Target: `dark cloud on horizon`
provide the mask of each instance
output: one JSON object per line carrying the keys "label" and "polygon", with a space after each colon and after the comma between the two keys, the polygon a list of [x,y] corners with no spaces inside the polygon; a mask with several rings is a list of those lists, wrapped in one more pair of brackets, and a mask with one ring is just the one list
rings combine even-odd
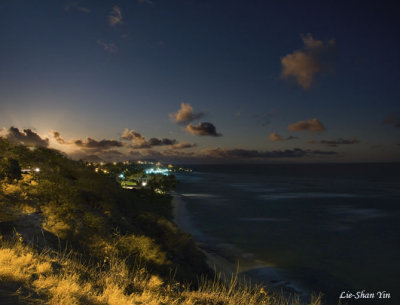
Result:
{"label": "dark cloud on horizon", "polygon": [[190,133],[194,135],[205,136],[209,136],[218,137],[223,135],[219,133],[217,133],[216,128],[212,123],[206,122],[201,122],[197,125],[195,125],[191,124],[187,125],[186,130]]}
{"label": "dark cloud on horizon", "polygon": [[132,141],[132,148],[139,149],[149,148],[159,146],[170,146],[178,144],[177,140],[175,139],[163,138],[151,138],[148,140],[140,133],[133,130],[130,130],[126,127],[121,136],[121,139],[126,140]]}
{"label": "dark cloud on horizon", "polygon": [[325,131],[325,127],[324,126],[317,118],[313,118],[313,119],[305,121],[299,121],[289,125],[288,130],[292,132],[303,131],[316,132],[320,132]]}
{"label": "dark cloud on horizon", "polygon": [[307,150],[307,153],[310,155],[336,155],[340,153],[333,151],[329,151],[313,150]]}
{"label": "dark cloud on horizon", "polygon": [[150,149],[138,151],[132,151],[128,154],[131,158],[138,159],[157,160],[169,162],[173,161],[178,162],[228,162],[237,161],[244,162],[289,159],[298,159],[309,156],[319,157],[336,155],[339,153],[332,151],[310,150],[305,150],[298,148],[284,150],[266,151],[242,149],[235,149],[215,148],[213,149],[205,149],[200,152],[186,152],[171,150],[157,151]]}
{"label": "dark cloud on horizon", "polygon": [[65,145],[72,145],[79,149],[88,150],[92,152],[102,152],[114,148],[120,148],[126,146],[123,142],[116,140],[102,139],[104,140],[96,140],[92,138],[88,137],[84,140],[78,139],[74,139],[67,141],[61,136],[60,132],[53,130],[51,132],[53,137],[58,144]]}
{"label": "dark cloud on horizon", "polygon": [[306,90],[313,86],[315,75],[326,70],[332,69],[334,56],[336,49],[336,43],[334,39],[332,39],[325,43],[321,40],[315,40],[309,32],[307,35],[301,35],[304,45],[302,49],[297,50],[292,53],[285,55],[281,60],[282,69],[281,76],[282,79],[289,79],[293,78],[299,86]]}
{"label": "dark cloud on horizon", "polygon": [[72,143],[79,147],[83,149],[100,151],[107,150],[111,148],[119,147],[123,147],[124,145],[123,143],[117,140],[108,140],[104,139],[99,141],[88,137],[86,139],[82,140],[73,140],[73,142]]}
{"label": "dark cloud on horizon", "polygon": [[209,157],[217,158],[238,159],[260,159],[283,158],[298,158],[303,156],[307,154],[307,152],[301,149],[297,148],[284,150],[274,151],[265,151],[242,149],[229,149],[218,148],[214,149],[210,149],[201,151]]}
{"label": "dark cloud on horizon", "polygon": [[190,104],[186,103],[182,102],[184,103],[181,103],[181,107],[176,113],[172,113],[169,115],[171,120],[172,121],[179,124],[188,124],[197,119],[203,118],[204,114],[204,113],[200,112],[196,113],[197,112],[194,112],[193,108]]}
{"label": "dark cloud on horizon", "polygon": [[332,147],[335,147],[339,145],[344,145],[357,144],[361,142],[358,139],[354,138],[345,139],[341,138],[337,138],[339,139],[331,140],[322,140],[318,141],[312,140],[306,142],[309,144],[320,144]]}
{"label": "dark cloud on horizon", "polygon": [[28,128],[29,129],[23,129],[21,132],[18,128],[11,126],[8,130],[4,129],[1,132],[1,136],[7,139],[12,142],[28,146],[35,146],[48,147],[49,145],[49,139],[40,137],[37,133]]}
{"label": "dark cloud on horizon", "polygon": [[141,149],[146,148],[150,148],[158,146],[171,146],[177,144],[177,142],[175,139],[163,138],[151,138],[148,140],[143,140],[139,142],[133,144],[132,148]]}
{"label": "dark cloud on horizon", "polygon": [[197,144],[193,143],[181,142],[182,143],[178,143],[173,145],[168,148],[172,149],[185,149],[190,148],[197,147]]}
{"label": "dark cloud on horizon", "polygon": [[323,154],[328,155],[332,155],[337,154],[337,152],[329,151],[309,150],[305,150],[298,148],[288,149],[284,150],[268,151],[253,150],[241,149],[231,149],[215,148],[217,149],[203,150],[202,153],[209,157],[215,158],[232,159],[264,159],[295,158],[299,158],[303,157],[307,155],[319,155]]}

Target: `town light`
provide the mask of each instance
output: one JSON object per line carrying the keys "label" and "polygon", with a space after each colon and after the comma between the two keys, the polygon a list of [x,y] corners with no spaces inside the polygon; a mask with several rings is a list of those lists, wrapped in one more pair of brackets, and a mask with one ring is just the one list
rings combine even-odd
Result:
{"label": "town light", "polygon": [[148,168],[150,169],[146,169],[145,172],[147,174],[158,174],[169,175],[169,171],[170,171],[169,169],[155,168],[156,169],[152,168]]}
{"label": "town light", "polygon": [[40,168],[35,168],[34,171],[36,172],[40,172]]}

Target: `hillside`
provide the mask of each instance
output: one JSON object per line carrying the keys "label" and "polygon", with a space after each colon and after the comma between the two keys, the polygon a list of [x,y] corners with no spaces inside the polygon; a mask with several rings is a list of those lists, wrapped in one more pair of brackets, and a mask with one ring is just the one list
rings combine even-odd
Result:
{"label": "hillside", "polygon": [[[0,232],[1,236],[0,253],[0,304],[246,304],[297,304],[296,298],[290,301],[282,296],[268,293],[262,288],[244,288],[236,282],[224,283],[217,279],[206,263],[204,255],[198,250],[189,235],[179,230],[171,220],[171,196],[157,194],[149,190],[125,190],[113,179],[88,167],[82,162],[72,160],[55,150],[14,145],[0,138]],[[312,304],[320,304],[318,299]]]}

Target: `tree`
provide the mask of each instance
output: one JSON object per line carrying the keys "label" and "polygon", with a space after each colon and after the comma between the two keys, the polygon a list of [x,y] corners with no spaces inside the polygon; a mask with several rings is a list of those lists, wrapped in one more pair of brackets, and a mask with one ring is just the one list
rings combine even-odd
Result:
{"label": "tree", "polygon": [[153,174],[149,176],[149,183],[148,181],[149,186],[152,190],[157,191],[162,193],[166,193],[174,190],[177,185],[177,181],[175,177],[176,176],[170,175],[166,176],[161,174]]}
{"label": "tree", "polygon": [[3,158],[0,162],[0,178],[2,179],[6,178],[12,180],[16,179],[17,180],[21,179],[21,168],[17,160],[16,160],[12,158]]}

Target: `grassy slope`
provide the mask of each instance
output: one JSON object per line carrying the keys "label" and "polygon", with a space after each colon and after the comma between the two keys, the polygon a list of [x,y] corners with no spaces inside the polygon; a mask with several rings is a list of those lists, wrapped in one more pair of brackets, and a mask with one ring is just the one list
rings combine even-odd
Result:
{"label": "grassy slope", "polygon": [[[0,303],[8,304],[117,304],[280,304],[278,300],[261,290],[251,290],[217,281],[202,280],[199,286],[197,279],[212,276],[202,253],[197,250],[190,236],[180,231],[171,221],[170,198],[144,191],[136,192],[122,190],[112,178],[96,173],[79,162],[73,161],[53,150],[41,148],[31,151],[22,146],[14,146],[0,138],[0,157],[15,158],[22,167],[40,167],[40,173],[27,173],[19,181],[2,179],[0,193],[0,231],[1,235],[0,262]],[[196,283],[189,288],[188,282]]]}

